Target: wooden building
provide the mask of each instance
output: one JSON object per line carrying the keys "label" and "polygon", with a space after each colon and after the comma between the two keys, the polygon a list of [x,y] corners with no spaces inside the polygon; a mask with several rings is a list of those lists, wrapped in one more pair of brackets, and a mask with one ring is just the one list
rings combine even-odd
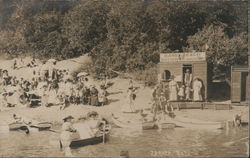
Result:
{"label": "wooden building", "polygon": [[232,66],[231,69],[231,102],[239,102],[250,101],[250,79],[249,68],[246,64],[246,66]]}
{"label": "wooden building", "polygon": [[164,81],[162,82],[169,80],[171,75],[175,76],[175,78],[181,82],[183,82],[184,78],[184,74],[188,68],[192,75],[192,79],[197,78],[198,78],[202,81],[203,87],[201,93],[202,91],[203,100],[206,101],[209,99],[209,92],[211,84],[212,77],[211,74],[212,66],[207,64],[206,57],[206,53],[204,52],[190,52],[185,53],[164,53],[160,54],[160,62],[158,65],[158,81]]}

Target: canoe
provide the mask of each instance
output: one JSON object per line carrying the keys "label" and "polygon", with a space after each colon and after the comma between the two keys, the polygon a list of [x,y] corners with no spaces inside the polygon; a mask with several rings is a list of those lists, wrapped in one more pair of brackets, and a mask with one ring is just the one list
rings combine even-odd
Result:
{"label": "canoe", "polygon": [[203,121],[195,119],[186,118],[182,117],[179,117],[175,116],[177,117],[173,118],[168,117],[164,122],[169,123],[173,123],[177,126],[176,127],[188,128],[195,129],[222,129],[222,123],[220,122],[215,122]]}
{"label": "canoe", "polygon": [[7,126],[9,126],[9,130],[16,130],[23,129],[28,126],[22,123],[12,123]]}
{"label": "canoe", "polygon": [[39,123],[34,125],[30,125],[31,128],[38,128],[39,131],[45,130],[49,130],[51,128],[52,124],[48,122],[41,122]]}
{"label": "canoe", "polygon": [[142,130],[140,129],[145,130],[157,129],[158,127],[156,123],[152,121],[146,122],[139,121],[139,122],[126,121],[122,121],[117,118],[116,119],[113,115],[112,118],[112,120],[114,124],[118,127],[123,128],[137,129]]}
{"label": "canoe", "polygon": [[119,119],[114,117],[113,115],[111,118],[113,123],[118,127],[123,128],[139,129],[142,129],[142,123],[140,122],[133,122],[125,121],[127,122],[123,121],[119,120]]}
{"label": "canoe", "polygon": [[[69,147],[72,148],[76,148],[85,146],[89,145],[93,145],[98,144],[104,142],[108,141],[106,140],[108,139],[103,140],[103,135],[102,135],[95,137],[86,139],[74,140],[70,142]],[[106,133],[105,137],[106,139],[108,135]]]}
{"label": "canoe", "polygon": [[[155,122],[155,124],[153,127],[153,123],[150,129],[154,129],[158,128],[163,129],[172,129],[176,127],[186,128],[197,129],[220,129],[222,128],[222,124],[219,122],[214,122],[204,121],[193,119],[181,117],[177,117],[173,118],[169,117],[165,120],[160,122]],[[142,129],[149,129],[149,127],[145,128],[143,128],[143,124],[145,124],[145,123],[139,123],[127,122],[119,120],[119,119],[112,116],[112,120],[115,125],[121,128],[125,128]],[[146,124],[150,124],[151,123],[147,123]]]}
{"label": "canoe", "polygon": [[47,130],[51,128],[52,124],[47,122],[43,122],[33,125],[27,125],[23,123],[17,122],[18,123],[13,123],[9,124],[9,130],[13,131],[14,130],[26,130],[27,128],[32,129],[30,128],[35,128],[39,130],[39,131],[43,130]]}

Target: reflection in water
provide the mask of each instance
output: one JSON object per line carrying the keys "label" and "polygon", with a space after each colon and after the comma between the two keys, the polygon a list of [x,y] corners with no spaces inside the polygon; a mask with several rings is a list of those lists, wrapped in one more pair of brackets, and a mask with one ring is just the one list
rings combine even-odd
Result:
{"label": "reflection in water", "polygon": [[[129,151],[129,155],[132,157],[158,156],[168,156],[172,157],[181,156],[207,156],[211,157],[218,156],[246,156],[247,149],[246,146],[246,140],[237,142],[230,146],[222,146],[223,143],[236,140],[248,136],[248,128],[232,129],[228,131],[224,130],[209,131],[201,130],[177,129],[157,131],[158,130],[148,130],[142,131],[118,128],[113,128],[109,140],[106,144],[100,144],[74,149],[71,151],[74,156],[79,157],[101,157],[105,156],[116,157],[120,154],[120,151]],[[47,131],[43,131],[38,133],[32,133],[28,135],[20,131],[12,131],[8,133],[2,133],[0,136],[0,156],[10,157],[11,156],[50,157],[60,157],[64,156],[64,152],[60,150],[59,141],[59,134]]]}

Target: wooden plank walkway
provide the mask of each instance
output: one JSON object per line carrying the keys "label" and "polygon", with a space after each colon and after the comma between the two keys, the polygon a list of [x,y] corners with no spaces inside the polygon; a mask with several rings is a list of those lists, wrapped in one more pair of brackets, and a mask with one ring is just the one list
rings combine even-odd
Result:
{"label": "wooden plank walkway", "polygon": [[171,103],[174,109],[206,109],[223,110],[230,110],[232,109],[232,105],[230,104],[215,103],[209,102],[173,102]]}

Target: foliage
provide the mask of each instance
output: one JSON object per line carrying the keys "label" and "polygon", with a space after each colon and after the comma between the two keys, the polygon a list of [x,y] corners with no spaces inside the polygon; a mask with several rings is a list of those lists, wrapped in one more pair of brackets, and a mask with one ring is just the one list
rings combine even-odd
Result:
{"label": "foliage", "polygon": [[207,59],[209,63],[212,63],[215,68],[215,73],[226,73],[229,77],[230,71],[230,69],[231,65],[235,65],[240,64],[238,65],[246,64],[247,60],[247,49],[248,51],[247,42],[247,35],[245,34],[240,34],[239,36],[235,36],[231,38],[225,33],[225,29],[223,25],[210,25],[205,27],[194,35],[189,37],[188,39],[189,49],[199,51],[206,51],[207,55]]}
{"label": "foliage", "polygon": [[145,86],[155,86],[157,83],[157,79],[158,81],[157,76],[158,76],[157,71],[157,65],[156,67],[155,65],[143,71],[134,72],[133,75],[135,80],[142,81]]}
{"label": "foliage", "polygon": [[208,60],[213,63],[218,71],[228,72],[231,64],[243,64],[246,60],[246,54],[247,10],[247,3],[238,1],[226,2],[212,1],[214,2],[186,1],[140,0],[83,0],[62,0],[58,1],[42,0],[12,0],[8,1],[4,0],[0,0],[0,53],[15,57],[22,55],[31,55],[40,58],[50,58],[65,59],[79,56],[89,52],[93,60],[91,71],[97,76],[101,74],[110,75],[114,74],[112,70],[123,72],[136,72],[148,69],[159,62],[159,53],[179,51],[181,52],[192,49],[199,51],[204,50],[205,43],[209,46],[208,53]]}

